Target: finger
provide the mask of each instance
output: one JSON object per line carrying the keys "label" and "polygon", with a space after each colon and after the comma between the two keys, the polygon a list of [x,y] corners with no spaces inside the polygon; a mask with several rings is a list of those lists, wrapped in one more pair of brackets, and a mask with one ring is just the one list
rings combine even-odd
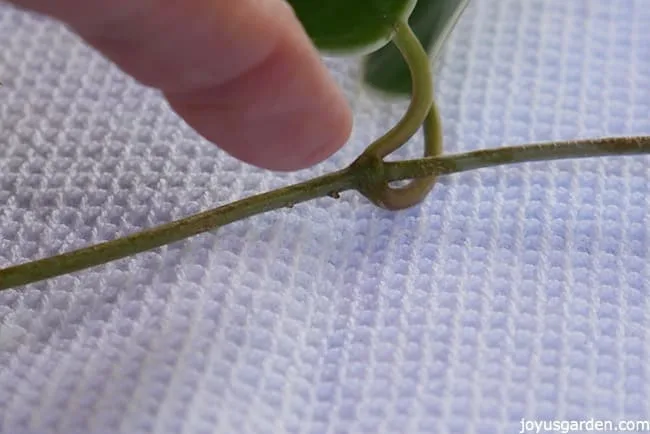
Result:
{"label": "finger", "polygon": [[125,71],[144,84],[158,88],[164,93],[174,110],[202,135],[235,157],[256,166],[277,170],[297,170],[318,163],[339,149],[347,140],[351,131],[352,116],[346,101],[325,67],[287,2],[281,0],[15,0],[17,4],[48,14],[67,23],[86,40]]}

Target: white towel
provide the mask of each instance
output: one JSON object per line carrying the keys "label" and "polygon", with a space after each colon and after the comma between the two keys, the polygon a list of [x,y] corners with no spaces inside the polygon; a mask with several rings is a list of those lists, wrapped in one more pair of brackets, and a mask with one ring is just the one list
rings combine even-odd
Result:
{"label": "white towel", "polygon": [[[0,432],[8,434],[92,433],[520,433],[524,422],[602,420],[616,423],[650,418],[650,237],[650,160],[646,157],[616,157],[517,165],[446,176],[421,205],[398,213],[380,210],[354,191],[257,216],[152,252],[0,294]],[[198,136],[173,113],[155,91],[139,86],[57,23],[2,5],[0,11],[0,249],[1,267],[89,245],[343,167],[398,120],[407,104],[386,102],[358,87],[358,59],[326,59],[354,106],[356,127],[348,145],[324,164],[293,174],[276,174],[241,164]],[[557,139],[650,133],[650,0],[473,0],[455,29],[436,71],[436,97],[444,119],[445,153]],[[421,154],[419,135],[399,157]]]}

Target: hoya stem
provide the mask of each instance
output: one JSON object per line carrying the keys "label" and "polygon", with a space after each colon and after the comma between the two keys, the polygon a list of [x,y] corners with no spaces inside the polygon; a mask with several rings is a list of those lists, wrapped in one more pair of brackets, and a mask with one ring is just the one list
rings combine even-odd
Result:
{"label": "hoya stem", "polygon": [[[439,115],[433,95],[433,85],[429,57],[407,20],[397,22],[393,43],[402,54],[411,76],[411,99],[408,109],[400,121],[389,131],[370,145],[357,161],[362,164],[368,160],[380,161],[406,143],[424,123],[424,156],[436,156],[442,152],[442,133]],[[372,183],[361,188],[360,192],[376,205],[389,210],[399,210],[408,208],[422,201],[433,187],[436,177],[432,176],[410,180],[407,185],[397,188],[386,183]]]}
{"label": "hoya stem", "polygon": [[455,173],[501,165],[531,162],[604,156],[618,156],[650,154],[650,136],[590,139],[562,142],[553,142],[475,151],[454,155],[422,158],[397,162],[380,162],[369,160],[367,165],[354,164],[345,169],[298,184],[247,198],[167,224],[122,238],[71,252],[0,270],[0,289],[7,289],[27,284],[100,265],[193,236],[251,216],[328,195],[333,195],[346,190],[356,189],[368,179],[381,183]]}
{"label": "hoya stem", "polygon": [[406,20],[397,23],[395,27],[395,33],[392,41],[402,54],[410,70],[412,85],[411,100],[405,114],[396,125],[367,148],[363,155],[370,155],[382,159],[402,146],[416,133],[423,123],[433,102],[433,85],[429,57]]}
{"label": "hoya stem", "polygon": [[0,289],[7,289],[32,283],[100,265],[172,243],[258,214],[285,207],[289,207],[301,202],[329,195],[335,195],[342,191],[355,188],[355,178],[349,170],[342,170],[297,184],[272,191],[256,195],[166,224],[121,238],[62,254],[0,270]]}
{"label": "hoya stem", "polygon": [[551,142],[473,151],[459,154],[384,163],[383,174],[385,181],[390,182],[414,178],[449,174],[504,165],[521,163],[598,157],[603,156],[618,156],[650,154],[650,136],[639,136],[637,137],[613,137],[556,142]]}

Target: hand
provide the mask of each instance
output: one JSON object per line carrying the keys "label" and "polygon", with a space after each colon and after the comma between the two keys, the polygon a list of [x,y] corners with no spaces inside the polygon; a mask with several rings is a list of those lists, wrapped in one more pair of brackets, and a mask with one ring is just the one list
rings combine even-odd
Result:
{"label": "hand", "polygon": [[345,99],[321,62],[319,55],[286,0],[10,0],[18,6],[48,15],[63,22],[124,71],[145,85],[160,89],[176,112],[201,135],[240,160],[262,168],[286,171],[302,169],[322,161],[340,148],[348,139],[351,131],[352,115]]}

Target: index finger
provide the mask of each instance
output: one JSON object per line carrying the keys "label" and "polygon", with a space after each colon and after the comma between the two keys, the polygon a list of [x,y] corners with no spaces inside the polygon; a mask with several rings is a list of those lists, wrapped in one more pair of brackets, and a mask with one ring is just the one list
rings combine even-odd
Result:
{"label": "index finger", "polygon": [[286,0],[14,0],[15,4],[47,14],[65,22],[82,37],[125,71],[144,84],[161,90],[177,113],[200,134],[240,160],[261,167],[277,170],[297,170],[318,163],[339,149],[347,140],[351,131],[352,115],[345,99],[325,67]]}

